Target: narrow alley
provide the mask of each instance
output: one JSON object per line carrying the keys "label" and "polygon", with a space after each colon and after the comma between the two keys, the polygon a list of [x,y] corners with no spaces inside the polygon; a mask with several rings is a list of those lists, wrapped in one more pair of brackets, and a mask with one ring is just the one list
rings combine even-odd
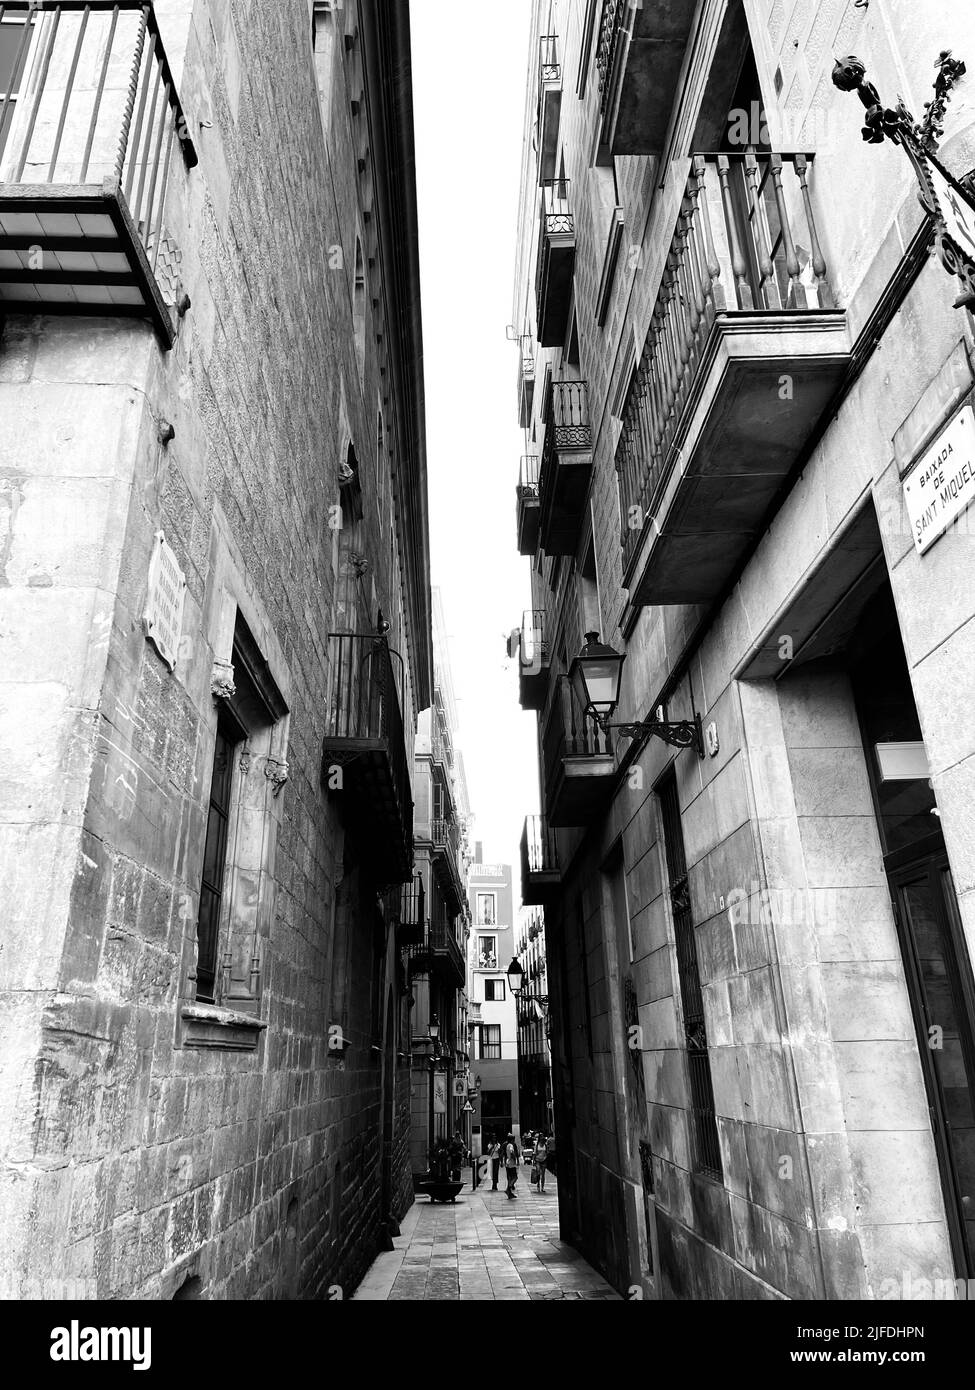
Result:
{"label": "narrow alley", "polygon": [[355,1299],[379,1301],[498,1300],[620,1300],[620,1296],[572,1247],[559,1239],[556,1180],[550,1175],[544,1194],[531,1188],[524,1169],[517,1200],[508,1200],[502,1187],[493,1192],[489,1183],[472,1192],[470,1169],[465,1170],[465,1188],[454,1203],[436,1204],[421,1196],[403,1219],[400,1236],[394,1238],[395,1250],[378,1255],[356,1293]]}

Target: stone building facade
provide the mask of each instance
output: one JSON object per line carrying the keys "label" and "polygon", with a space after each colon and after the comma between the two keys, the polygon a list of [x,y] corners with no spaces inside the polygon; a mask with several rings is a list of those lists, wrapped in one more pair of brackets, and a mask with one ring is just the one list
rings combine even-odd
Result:
{"label": "stone building facade", "polygon": [[[520,344],[518,411],[526,438],[517,498],[519,549],[531,559],[531,608],[520,639],[522,704],[537,711],[544,821],[525,826],[524,901],[545,905],[562,1227],[618,1287],[661,1298],[870,1298],[951,1295],[973,1267],[975,847],[971,827],[975,732],[969,697],[975,663],[975,589],[972,584],[973,327],[936,245],[938,209],[963,252],[975,222],[963,192],[949,182],[975,165],[975,88],[961,74],[950,93],[936,162],[924,155],[927,208],[906,152],[888,139],[864,143],[854,67],[831,78],[836,55],[858,55],[888,108],[901,97],[923,119],[939,54],[972,57],[975,21],[966,7],[922,2],[904,13],[837,0],[705,0],[658,7],[613,0],[562,0],[537,6],[530,59],[515,308]],[[596,727],[568,675],[589,631],[626,656],[615,722],[657,719],[683,744]]]}
{"label": "stone building facade", "polygon": [[512,865],[484,862],[482,844],[477,841],[470,869],[468,889],[472,922],[468,964],[468,988],[471,1010],[471,1064],[474,1083],[472,1126],[472,1150],[476,1156],[487,1152],[492,1133],[501,1142],[510,1131],[520,1142],[519,1077],[517,1008],[506,973],[515,952],[516,930]]}
{"label": "stone building facade", "polygon": [[[467,1052],[467,1000],[465,966],[470,928],[467,889],[469,803],[463,764],[457,744],[458,720],[441,594],[433,589],[434,701],[420,717],[415,746],[415,893],[412,912],[416,934],[408,956],[412,1009],[411,1100],[410,1155],[414,1175],[426,1173],[430,1147],[439,1139],[450,1139],[463,1125],[461,1109],[466,1098]],[[436,1037],[430,1033],[431,1020],[440,1026]]]}
{"label": "stone building facade", "polygon": [[516,957],[523,971],[522,999],[517,1000],[517,1049],[520,1122],[524,1131],[552,1129],[553,1109],[551,1086],[551,1059],[549,1039],[550,1024],[544,914],[543,908],[537,906],[522,910],[515,941]]}
{"label": "stone building facade", "polygon": [[4,5],[0,44],[15,88],[0,127],[0,702],[0,893],[3,947],[0,957],[0,1221],[7,1296],[334,1298],[348,1292],[412,1199],[409,1168],[409,1020],[399,887],[412,873],[411,752],[418,715],[433,693],[408,6],[403,4],[161,0],[154,6]]}

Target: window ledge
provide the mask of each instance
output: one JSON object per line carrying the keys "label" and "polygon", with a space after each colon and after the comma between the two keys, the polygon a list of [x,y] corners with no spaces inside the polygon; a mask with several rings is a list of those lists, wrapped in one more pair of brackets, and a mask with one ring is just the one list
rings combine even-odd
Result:
{"label": "window ledge", "polygon": [[186,1003],[181,1008],[181,1018],[183,1022],[182,1043],[184,1047],[241,1051],[256,1050],[261,1032],[268,1027],[266,1023],[249,1014],[212,1005]]}

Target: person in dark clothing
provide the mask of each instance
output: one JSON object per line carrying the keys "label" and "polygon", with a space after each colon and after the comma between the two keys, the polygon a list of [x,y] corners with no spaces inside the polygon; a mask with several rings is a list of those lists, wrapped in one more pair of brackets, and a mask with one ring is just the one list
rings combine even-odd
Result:
{"label": "person in dark clothing", "polygon": [[496,1136],[492,1132],[488,1151],[491,1163],[492,1179],[492,1191],[497,1191],[498,1187],[501,1161],[501,1145]]}
{"label": "person in dark clothing", "polygon": [[517,1195],[514,1190],[518,1177],[518,1166],[520,1159],[519,1151],[513,1135],[509,1133],[503,1145],[503,1159],[506,1170],[507,1178],[506,1196],[510,1199],[516,1199]]}

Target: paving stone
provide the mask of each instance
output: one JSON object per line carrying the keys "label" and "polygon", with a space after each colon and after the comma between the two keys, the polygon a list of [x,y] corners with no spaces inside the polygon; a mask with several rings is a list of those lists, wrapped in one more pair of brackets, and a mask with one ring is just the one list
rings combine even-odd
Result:
{"label": "paving stone", "polygon": [[555,1183],[543,1194],[531,1194],[532,1201],[516,1211],[503,1195],[488,1191],[465,1192],[449,1210],[417,1204],[392,1252],[379,1254],[355,1297],[372,1300],[419,1301],[620,1301],[620,1296],[560,1237]]}

